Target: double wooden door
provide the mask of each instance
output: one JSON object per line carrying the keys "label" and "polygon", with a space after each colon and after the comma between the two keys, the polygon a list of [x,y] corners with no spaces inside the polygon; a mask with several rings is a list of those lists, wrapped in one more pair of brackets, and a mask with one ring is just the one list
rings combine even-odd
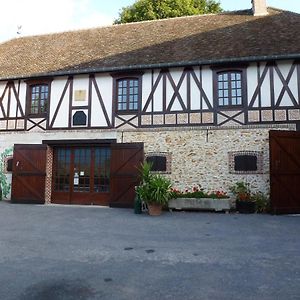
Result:
{"label": "double wooden door", "polygon": [[[124,143],[120,144],[114,143],[113,144],[81,145],[52,146],[53,154],[51,202],[61,204],[84,204],[89,205],[93,204],[118,207],[132,207],[134,203],[135,193],[134,187],[139,184],[139,169],[140,165],[143,160],[143,143]],[[12,200],[16,202],[27,203],[45,203],[47,151],[47,145],[15,145],[13,164]]]}

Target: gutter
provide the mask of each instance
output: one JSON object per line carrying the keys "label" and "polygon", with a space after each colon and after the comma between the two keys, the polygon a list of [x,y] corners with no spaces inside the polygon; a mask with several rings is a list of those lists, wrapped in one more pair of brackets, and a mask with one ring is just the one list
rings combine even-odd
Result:
{"label": "gutter", "polygon": [[266,61],[264,62],[279,60],[300,60],[300,54],[287,54],[285,55],[257,56],[252,56],[237,58],[232,58],[205,60],[190,61],[174,62],[167,63],[147,64],[135,65],[116,67],[90,68],[74,70],[60,70],[51,72],[43,73],[38,73],[27,76],[7,77],[0,77],[0,81],[9,80],[25,79],[34,78],[39,78],[57,76],[64,76],[81,75],[95,73],[105,73],[116,72],[135,71],[149,69],[173,68],[180,67],[188,67],[204,65],[219,65],[231,63],[236,63],[257,62]]}

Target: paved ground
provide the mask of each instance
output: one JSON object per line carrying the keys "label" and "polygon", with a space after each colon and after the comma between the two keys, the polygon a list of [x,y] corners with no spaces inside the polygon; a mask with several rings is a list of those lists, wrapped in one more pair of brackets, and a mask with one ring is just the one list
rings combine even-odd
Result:
{"label": "paved ground", "polygon": [[146,215],[134,215],[132,210],[91,207],[79,207],[18,205],[1,202],[0,207],[0,299],[36,299],[40,300],[73,299],[200,299],[285,299],[300,299],[300,217],[290,216],[249,215],[202,213],[186,213],[182,212],[166,213],[160,217],[150,217]]}

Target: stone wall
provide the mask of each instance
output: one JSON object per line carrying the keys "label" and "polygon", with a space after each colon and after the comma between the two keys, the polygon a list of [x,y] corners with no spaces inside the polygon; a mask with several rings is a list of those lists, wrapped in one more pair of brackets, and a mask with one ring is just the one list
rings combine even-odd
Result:
{"label": "stone wall", "polygon": [[[209,191],[218,190],[228,191],[230,186],[237,181],[245,181],[249,182],[251,189],[265,192],[269,192],[269,130],[276,128],[264,127],[249,127],[245,128],[210,129],[190,128],[186,128],[151,130],[125,131],[122,133],[123,137],[123,142],[144,142],[144,150],[146,154],[149,152],[167,152],[171,154],[171,173],[164,175],[171,179],[174,187],[181,189],[191,188],[200,184],[204,189]],[[261,174],[231,174],[229,171],[229,152],[233,151],[255,151],[262,152],[263,164]],[[291,126],[284,126],[275,129],[287,129],[294,130]],[[120,141],[121,135],[119,132],[118,141]]]}

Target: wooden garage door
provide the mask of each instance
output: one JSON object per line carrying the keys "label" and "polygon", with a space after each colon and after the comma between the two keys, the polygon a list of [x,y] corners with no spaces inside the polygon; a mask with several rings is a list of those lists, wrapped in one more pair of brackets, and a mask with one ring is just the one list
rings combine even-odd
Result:
{"label": "wooden garage door", "polygon": [[111,165],[111,194],[110,207],[133,207],[134,203],[135,193],[134,187],[139,184],[139,169],[144,157],[143,147],[143,143],[125,143],[121,144],[113,144],[111,150],[112,148]]}
{"label": "wooden garage door", "polygon": [[45,203],[45,188],[46,166],[46,155],[47,145],[20,145],[14,145],[13,163],[12,186],[12,193],[11,198],[12,202],[19,203],[36,203],[41,204]]}
{"label": "wooden garage door", "polygon": [[271,191],[271,207],[273,212],[277,214],[284,213],[300,213],[300,186],[300,132],[288,131],[270,131],[270,169]]}

